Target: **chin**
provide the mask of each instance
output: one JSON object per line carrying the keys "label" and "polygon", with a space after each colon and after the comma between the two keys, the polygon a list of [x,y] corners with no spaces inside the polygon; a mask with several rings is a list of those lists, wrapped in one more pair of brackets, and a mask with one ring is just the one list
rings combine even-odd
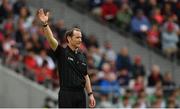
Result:
{"label": "chin", "polygon": [[76,45],[76,48],[80,48],[81,44],[77,44],[79,45]]}

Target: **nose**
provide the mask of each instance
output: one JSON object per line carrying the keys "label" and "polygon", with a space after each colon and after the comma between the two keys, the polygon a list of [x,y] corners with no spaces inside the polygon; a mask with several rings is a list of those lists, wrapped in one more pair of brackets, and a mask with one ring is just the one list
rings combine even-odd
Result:
{"label": "nose", "polygon": [[79,38],[79,41],[82,42],[82,38]]}

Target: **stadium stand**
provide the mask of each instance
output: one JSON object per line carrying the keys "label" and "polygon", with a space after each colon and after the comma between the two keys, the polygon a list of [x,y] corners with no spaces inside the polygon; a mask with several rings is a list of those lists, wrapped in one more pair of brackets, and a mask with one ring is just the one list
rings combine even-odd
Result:
{"label": "stadium stand", "polygon": [[[130,54],[130,47],[118,47],[119,53],[116,52],[111,41],[107,40],[100,41],[97,36],[93,34],[89,35],[82,28],[83,34],[83,40],[84,42],[80,48],[86,53],[88,60],[88,72],[90,76],[95,96],[97,100],[97,107],[112,108],[110,107],[132,108],[130,107],[137,108],[154,107],[158,108],[173,107],[180,107],[180,89],[179,87],[180,83],[173,80],[173,71],[170,69],[166,71],[162,71],[161,67],[156,63],[152,63],[148,67],[144,65],[142,56],[137,54],[134,55]],[[30,1],[27,3],[23,0],[2,0],[0,7],[0,54],[2,58],[2,64],[14,70],[19,74],[43,86],[56,92],[59,90],[59,84],[55,59],[39,25],[36,18],[30,9],[29,5]],[[106,26],[111,26],[113,29],[118,27],[121,31],[128,30],[141,42],[142,46],[147,46],[151,48],[159,48],[169,58],[176,56],[179,52],[179,47],[175,44],[179,43],[178,38],[179,34],[175,34],[179,31],[178,22],[178,12],[179,1],[171,4],[159,2],[158,0],[149,0],[148,7],[144,0],[138,0],[138,2],[127,0],[94,0],[79,2],[82,0],[67,0],[68,6],[74,7],[74,10],[80,9],[81,6],[87,8],[84,8],[83,12],[92,12],[92,15],[99,19],[98,22],[107,24]],[[63,18],[54,20],[53,16],[49,23],[58,41],[65,45],[64,34],[67,28]],[[46,97],[44,107],[55,107],[57,101],[54,101]],[[177,5],[177,9],[172,9],[174,13],[169,13],[171,5]],[[159,9],[164,9],[164,13],[160,16]],[[142,21],[138,21],[138,17],[142,17]],[[173,35],[170,40],[169,34]],[[160,32],[159,27],[163,27]],[[42,6],[45,7],[45,6],[42,2]],[[64,2],[57,2],[60,4]],[[160,7],[156,7],[157,4]],[[62,6],[60,9],[64,9]]]}

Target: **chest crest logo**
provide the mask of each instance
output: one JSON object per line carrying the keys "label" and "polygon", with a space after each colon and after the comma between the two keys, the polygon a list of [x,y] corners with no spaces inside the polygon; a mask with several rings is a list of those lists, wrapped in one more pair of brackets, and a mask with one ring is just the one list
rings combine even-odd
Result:
{"label": "chest crest logo", "polygon": [[68,60],[73,61],[75,60],[71,57],[68,57]]}

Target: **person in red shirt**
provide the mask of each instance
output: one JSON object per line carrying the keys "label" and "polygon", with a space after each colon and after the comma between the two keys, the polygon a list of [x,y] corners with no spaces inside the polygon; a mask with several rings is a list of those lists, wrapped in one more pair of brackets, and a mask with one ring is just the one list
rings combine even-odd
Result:
{"label": "person in red shirt", "polygon": [[118,9],[115,3],[114,4],[114,0],[106,0],[104,4],[101,6],[102,14],[102,18],[107,21],[111,21],[110,22],[114,20],[115,17],[118,10]]}
{"label": "person in red shirt", "polygon": [[159,43],[159,38],[160,34],[158,28],[159,27],[155,24],[153,25],[152,26],[148,32],[147,33],[147,42],[150,47],[156,47]]}

